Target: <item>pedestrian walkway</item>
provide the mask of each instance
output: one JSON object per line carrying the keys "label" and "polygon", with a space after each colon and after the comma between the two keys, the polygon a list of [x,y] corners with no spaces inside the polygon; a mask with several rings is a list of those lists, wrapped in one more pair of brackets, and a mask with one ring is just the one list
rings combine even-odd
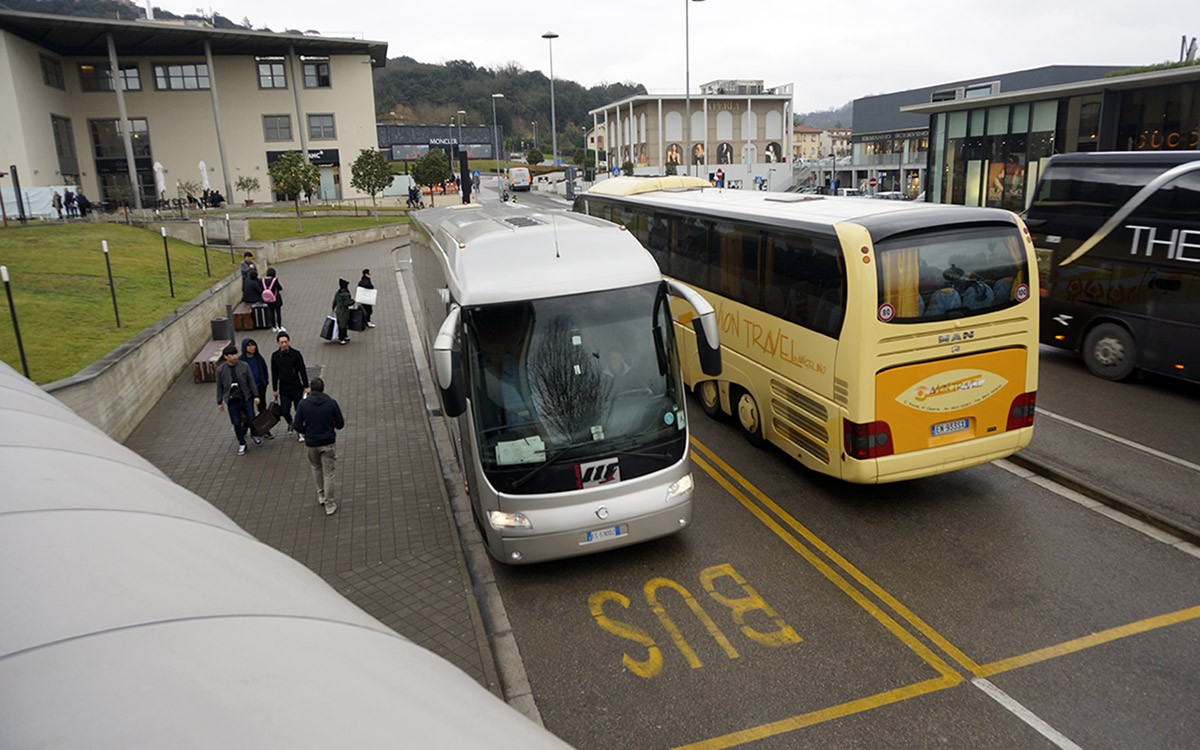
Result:
{"label": "pedestrian walkway", "polygon": [[[337,437],[338,512],[327,517],[319,505],[304,446],[286,434],[282,423],[275,428],[276,439],[250,445],[247,454],[240,457],[227,414],[217,411],[214,384],[195,384],[188,367],[125,443],[182,485],[206,499],[257,538],[307,565],[346,597],[396,631],[445,658],[502,698],[496,668],[460,547],[438,457],[434,449],[408,328],[403,314],[392,251],[399,242],[390,239],[276,265],[283,292],[283,322],[310,368],[319,368],[328,394],[340,402],[347,424]],[[372,317],[378,328],[352,334],[347,346],[325,343],[317,336],[342,277],[354,288],[364,268],[371,268],[379,299]],[[270,329],[239,334],[256,340],[267,359],[277,347]]]}

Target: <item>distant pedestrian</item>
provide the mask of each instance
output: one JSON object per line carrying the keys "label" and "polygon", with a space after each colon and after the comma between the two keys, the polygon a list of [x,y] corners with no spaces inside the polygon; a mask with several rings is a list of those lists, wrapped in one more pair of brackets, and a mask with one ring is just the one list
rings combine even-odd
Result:
{"label": "distant pedestrian", "polygon": [[253,253],[247,250],[244,254],[244,259],[239,268],[240,273],[243,280],[247,278],[251,270],[257,272],[257,268],[253,260]]}
{"label": "distant pedestrian", "polygon": [[272,267],[267,270],[265,278],[261,280],[262,287],[261,300],[268,305],[268,323],[276,334],[283,330],[281,309],[283,304],[282,297],[283,288],[277,277],[276,269]]}
{"label": "distant pedestrian", "polygon": [[[216,382],[218,411],[223,411],[228,405],[228,411],[238,444],[238,455],[244,455],[247,449],[245,438],[247,427],[254,417],[253,407],[260,402],[259,393],[249,366],[238,359],[238,348],[232,344],[223,348],[224,364],[218,366]],[[255,444],[260,444],[262,439],[254,437]]]}
{"label": "distant pedestrian", "polygon": [[58,191],[54,191],[52,201],[52,206],[56,211],[60,221],[63,217],[63,199]]}
{"label": "distant pedestrian", "polygon": [[64,191],[63,199],[66,212],[67,218],[72,218],[76,216],[76,211],[77,209],[75,193],[68,189]]}
{"label": "distant pedestrian", "polygon": [[243,287],[242,302],[253,305],[262,302],[262,286],[256,269],[251,269],[246,277],[243,278]]}
{"label": "distant pedestrian", "polygon": [[82,190],[79,190],[75,197],[75,201],[78,212],[78,214],[81,218],[86,217],[91,207],[91,203]]}
{"label": "distant pedestrian", "polygon": [[[309,382],[305,362],[301,353],[290,346],[290,336],[282,329],[277,335],[278,350],[272,354],[270,369],[273,394],[280,402],[282,412],[281,416],[286,421],[288,434],[293,432],[292,422],[293,418],[292,407],[299,404],[309,390]],[[304,435],[299,435],[299,442],[304,442]]]}
{"label": "distant pedestrian", "polygon": [[[357,287],[374,290],[375,288],[371,279],[369,269],[363,269],[361,278],[358,283]],[[368,328],[373,328],[377,326],[371,321],[373,310],[373,305],[361,304],[364,314],[365,323]]]}
{"label": "distant pedestrian", "polygon": [[324,506],[326,515],[331,515],[337,510],[336,495],[336,430],[344,428],[344,417],[337,402],[324,393],[324,381],[320,378],[314,378],[311,383],[311,393],[298,405],[293,427],[306,438],[308,458],[317,488],[318,503]]}
{"label": "distant pedestrian", "polygon": [[[269,381],[269,365],[259,350],[257,343],[253,338],[243,338],[241,354],[239,360],[246,363],[249,367],[260,398],[257,403],[257,414],[262,415],[269,407],[265,398]],[[269,431],[261,437],[273,439],[273,435]]]}
{"label": "distant pedestrian", "polygon": [[343,345],[349,342],[348,333],[349,329],[350,307],[355,303],[348,289],[349,281],[345,279],[339,279],[339,288],[333,299],[331,309],[337,320],[339,343]]}

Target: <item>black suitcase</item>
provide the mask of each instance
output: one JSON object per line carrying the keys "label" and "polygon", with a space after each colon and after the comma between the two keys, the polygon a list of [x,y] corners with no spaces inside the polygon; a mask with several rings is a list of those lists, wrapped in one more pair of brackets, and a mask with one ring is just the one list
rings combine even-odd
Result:
{"label": "black suitcase", "polygon": [[270,327],[269,306],[264,303],[256,303],[252,305],[253,325],[253,329],[265,329]]}
{"label": "black suitcase", "polygon": [[356,307],[350,310],[349,327],[351,331],[361,332],[366,330],[365,312],[362,308]]}

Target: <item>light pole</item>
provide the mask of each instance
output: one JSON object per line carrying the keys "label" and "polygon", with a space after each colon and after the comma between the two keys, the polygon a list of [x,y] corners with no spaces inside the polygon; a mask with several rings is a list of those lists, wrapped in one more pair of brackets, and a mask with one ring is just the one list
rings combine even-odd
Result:
{"label": "light pole", "polygon": [[[460,116],[465,116],[466,110],[458,109],[454,118],[458,131],[458,141],[462,141],[462,124],[460,120]],[[458,142],[452,138],[452,154],[457,155],[460,150]],[[463,173],[460,167],[460,186],[466,179],[467,175]],[[453,170],[453,164],[451,164],[451,170]]]}
{"label": "light pole", "polygon": [[499,148],[498,123],[496,109],[496,100],[504,98],[503,93],[493,93],[492,98],[493,120],[494,140],[496,167],[498,178],[498,194],[500,191],[499,183],[500,179],[500,163],[499,156],[500,152]]}
{"label": "light pole", "polygon": [[686,144],[684,149],[685,157],[688,161],[687,175],[692,175],[692,164],[694,160],[692,156],[691,120],[690,99],[690,45],[689,8],[690,2],[700,2],[704,0],[685,0],[685,132]]}
{"label": "light pole", "polygon": [[548,40],[549,51],[550,71],[551,107],[552,146],[553,160],[556,167],[559,165],[557,145],[557,135],[555,105],[553,65],[552,40],[560,36],[552,31],[548,31],[541,37]]}
{"label": "light pole", "polygon": [[537,121],[532,121],[532,124],[534,136],[534,141],[533,145],[536,150],[538,148],[537,127]]}

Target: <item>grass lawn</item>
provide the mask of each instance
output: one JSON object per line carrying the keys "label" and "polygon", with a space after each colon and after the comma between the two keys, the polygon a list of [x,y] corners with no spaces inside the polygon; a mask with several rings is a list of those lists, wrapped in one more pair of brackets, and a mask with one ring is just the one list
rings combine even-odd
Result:
{"label": "grass lawn", "polygon": [[[206,277],[202,248],[168,238],[175,297],[170,297],[162,234],[120,224],[102,223],[16,226],[10,222],[10,228],[0,230],[0,264],[8,268],[20,330],[31,378],[42,385],[76,373],[188,301],[233,270],[228,253],[208,248],[213,278]],[[0,358],[21,373],[21,363],[7,302],[2,303],[0,318]],[[122,328],[116,326],[105,261],[100,241],[107,240]]]}
{"label": "grass lawn", "polygon": [[[251,241],[266,241],[355,229],[360,229],[375,226],[376,222],[369,215],[356,217],[352,216],[329,216],[305,217],[302,221],[302,231],[298,232],[294,210],[290,218],[266,219],[249,219]],[[380,214],[379,224],[390,224],[408,221],[406,216]]]}

